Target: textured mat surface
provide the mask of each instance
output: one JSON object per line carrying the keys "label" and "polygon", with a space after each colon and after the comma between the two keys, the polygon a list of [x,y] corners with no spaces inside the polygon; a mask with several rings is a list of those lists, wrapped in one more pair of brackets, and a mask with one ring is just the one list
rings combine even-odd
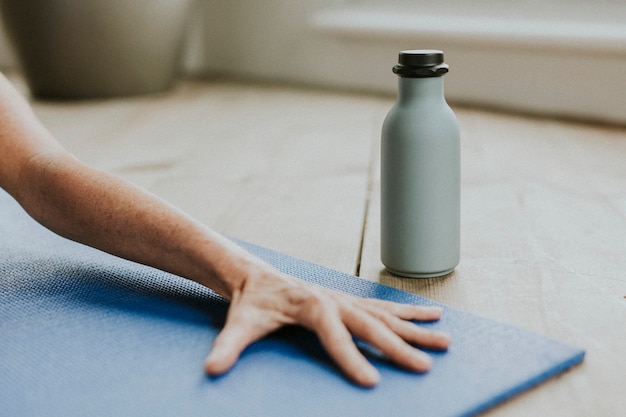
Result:
{"label": "textured mat surface", "polygon": [[[224,320],[228,304],[210,290],[184,279],[143,266],[133,264],[58,237],[32,221],[13,200],[0,190],[0,414],[4,416],[227,416],[460,416],[476,414],[582,361],[584,351],[526,331],[447,307],[442,321],[428,325],[450,332],[454,344],[447,353],[436,353],[432,372],[424,375],[409,374],[391,366],[372,352],[372,359],[382,374],[382,383],[372,390],[357,388],[346,381],[323,352],[314,336],[303,330],[290,329],[252,345],[231,372],[221,378],[206,378],[201,364]],[[373,283],[243,242],[245,248],[285,271],[302,279],[362,296],[420,304],[435,304],[427,299]]]}

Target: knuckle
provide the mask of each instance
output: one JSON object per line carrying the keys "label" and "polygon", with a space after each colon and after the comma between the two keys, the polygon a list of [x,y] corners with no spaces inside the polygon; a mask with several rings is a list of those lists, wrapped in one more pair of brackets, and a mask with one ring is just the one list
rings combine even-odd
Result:
{"label": "knuckle", "polygon": [[315,327],[331,314],[335,313],[337,308],[331,300],[324,296],[321,292],[315,291],[307,291],[306,293],[300,294],[295,304],[297,305],[297,311],[296,315],[302,323],[310,327]]}

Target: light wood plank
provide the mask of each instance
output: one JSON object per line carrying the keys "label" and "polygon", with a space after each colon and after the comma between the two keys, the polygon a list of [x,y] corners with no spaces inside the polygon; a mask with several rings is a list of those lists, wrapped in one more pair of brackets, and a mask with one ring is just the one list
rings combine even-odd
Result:
{"label": "light wood plank", "polygon": [[225,234],[266,246],[349,273],[354,273],[360,244],[367,179],[373,141],[371,115],[380,100],[364,100],[360,95],[347,95],[290,88],[221,82],[187,81],[168,93],[141,97],[81,102],[35,102],[35,108],[42,120],[67,147],[86,163],[141,185]]}

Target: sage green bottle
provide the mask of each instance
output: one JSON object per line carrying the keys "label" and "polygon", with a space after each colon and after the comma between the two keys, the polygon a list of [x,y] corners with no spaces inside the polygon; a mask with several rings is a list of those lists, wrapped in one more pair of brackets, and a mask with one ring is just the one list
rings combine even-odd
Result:
{"label": "sage green bottle", "polygon": [[460,256],[460,133],[456,117],[444,98],[443,75],[448,72],[448,65],[444,63],[442,50],[408,50],[400,52],[398,64],[393,67],[393,72],[399,76],[398,83],[399,88],[397,100],[385,119],[382,130],[381,159],[381,256],[383,264],[391,273],[405,277],[426,278],[449,274],[459,264]]}

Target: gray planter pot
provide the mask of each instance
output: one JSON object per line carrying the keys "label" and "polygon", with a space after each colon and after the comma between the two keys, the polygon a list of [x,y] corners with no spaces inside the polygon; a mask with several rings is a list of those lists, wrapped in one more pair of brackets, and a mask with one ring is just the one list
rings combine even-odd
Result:
{"label": "gray planter pot", "polygon": [[160,91],[169,88],[177,73],[184,35],[193,0],[0,0],[0,9],[6,30],[33,96],[45,98],[75,99],[140,94]]}

